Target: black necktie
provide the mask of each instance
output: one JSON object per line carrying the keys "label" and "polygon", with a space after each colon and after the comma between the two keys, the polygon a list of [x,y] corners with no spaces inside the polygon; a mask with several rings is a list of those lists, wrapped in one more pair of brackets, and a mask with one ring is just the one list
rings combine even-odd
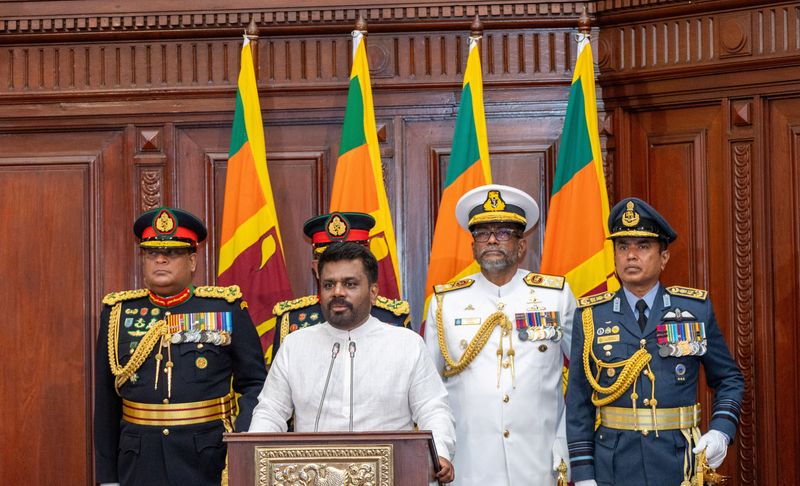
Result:
{"label": "black necktie", "polygon": [[647,303],[642,299],[637,301],[635,306],[639,314],[638,319],[638,323],[641,330],[644,331],[647,322],[647,318],[645,314],[645,310],[647,309]]}

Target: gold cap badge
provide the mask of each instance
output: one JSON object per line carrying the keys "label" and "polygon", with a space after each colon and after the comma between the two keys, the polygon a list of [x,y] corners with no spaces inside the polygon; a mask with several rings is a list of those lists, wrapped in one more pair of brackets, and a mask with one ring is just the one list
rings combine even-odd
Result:
{"label": "gold cap badge", "polygon": [[326,230],[331,238],[337,238],[341,237],[346,234],[348,230],[348,225],[339,214],[334,214],[330,219],[327,225]]}
{"label": "gold cap badge", "polygon": [[176,225],[174,217],[168,210],[164,209],[159,214],[154,221],[153,226],[156,231],[161,234],[170,234],[174,232]]}
{"label": "gold cap badge", "polygon": [[634,201],[628,201],[626,205],[626,209],[622,216],[622,222],[624,226],[629,227],[633,227],[637,225],[640,220],[640,216],[634,209]]}
{"label": "gold cap badge", "polygon": [[484,203],[483,207],[485,211],[501,211],[505,210],[506,205],[501,196],[499,190],[490,190],[487,194],[487,198]]}

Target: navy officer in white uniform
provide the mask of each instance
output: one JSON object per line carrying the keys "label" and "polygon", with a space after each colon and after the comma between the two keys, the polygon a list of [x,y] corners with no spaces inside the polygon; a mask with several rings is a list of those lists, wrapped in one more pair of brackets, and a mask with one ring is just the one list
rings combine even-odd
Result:
{"label": "navy officer in white uniform", "polygon": [[543,275],[518,268],[528,249],[524,235],[538,222],[539,208],[529,195],[515,188],[501,185],[485,185],[469,191],[457,202],[456,215],[461,226],[473,235],[473,256],[482,271],[458,281],[436,286],[426,321],[425,341],[446,384],[455,418],[458,449],[454,462],[458,485],[482,485],[505,486],[529,485],[546,486],[556,484],[556,467],[567,458],[562,371],[564,358],[569,354],[575,299],[563,276]]}

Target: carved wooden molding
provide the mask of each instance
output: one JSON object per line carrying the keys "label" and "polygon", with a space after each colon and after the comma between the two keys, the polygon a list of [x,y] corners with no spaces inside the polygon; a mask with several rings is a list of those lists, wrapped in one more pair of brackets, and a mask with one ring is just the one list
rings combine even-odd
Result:
{"label": "carved wooden molding", "polygon": [[647,74],[661,72],[705,69],[716,69],[722,65],[736,66],[746,62],[762,62],[772,60],[777,65],[780,59],[789,56],[795,57],[800,51],[800,3],[754,7],[746,11],[723,13],[694,14],[685,16],[633,22],[629,24],[602,27],[598,49],[598,65],[607,83],[618,82],[623,79],[629,83],[631,73]]}
{"label": "carved wooden molding", "polygon": [[238,1],[222,10],[218,7],[195,11],[142,12],[127,14],[118,14],[114,11],[77,14],[55,14],[32,7],[18,14],[10,13],[0,20],[0,34],[53,34],[76,33],[82,34],[136,32],[146,36],[148,32],[181,31],[184,38],[190,30],[220,31],[243,30],[253,17],[262,34],[284,27],[343,31],[350,30],[360,14],[370,23],[370,31],[385,29],[389,26],[421,22],[428,24],[451,22],[463,23],[466,31],[476,14],[484,21],[520,21],[534,22],[538,19],[576,19],[585,5],[591,14],[595,11],[592,2],[567,0],[534,1],[521,3],[509,1],[475,3],[467,5],[454,5],[448,2],[419,5],[385,3],[381,6],[336,6],[326,5],[289,8],[236,8]]}
{"label": "carved wooden molding", "polygon": [[164,172],[163,167],[144,166],[139,169],[140,210],[143,212],[156,208],[164,204],[162,191]]}
{"label": "carved wooden molding", "polygon": [[[152,99],[154,94],[167,95],[178,91],[205,92],[234,91],[238,74],[241,39],[194,39],[110,44],[56,44],[36,46],[11,46],[0,48],[0,97],[22,98],[49,95],[59,97],[81,94],[92,97],[101,97],[110,93]],[[373,85],[377,87],[401,87],[460,86],[467,54],[465,33],[432,32],[393,34],[370,34],[367,45],[372,67]],[[332,36],[315,35],[260,39],[257,57],[259,84],[271,90],[346,90],[350,69],[350,38],[347,34]],[[572,28],[541,31],[485,32],[481,48],[485,84],[562,84],[571,79],[576,47]]]}
{"label": "carved wooden molding", "polygon": [[753,322],[755,318],[754,309],[754,295],[752,223],[752,163],[753,141],[736,142],[731,145],[734,172],[733,187],[734,196],[735,286],[734,300],[735,304],[735,352],[737,362],[744,377],[745,389],[737,433],[738,449],[739,477],[742,484],[755,484],[756,470],[756,454],[755,403],[753,393],[755,385],[754,374],[754,354],[755,350]]}

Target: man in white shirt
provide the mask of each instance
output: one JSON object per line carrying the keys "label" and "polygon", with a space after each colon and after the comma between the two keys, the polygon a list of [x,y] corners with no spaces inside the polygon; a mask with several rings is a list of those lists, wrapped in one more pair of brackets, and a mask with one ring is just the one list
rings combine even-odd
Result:
{"label": "man in white shirt", "polygon": [[299,330],[287,336],[275,358],[253,414],[249,432],[286,432],[288,419],[294,414],[295,431],[370,431],[411,430],[416,422],[420,430],[432,430],[441,469],[436,478],[444,483],[452,482],[455,470],[449,460],[453,457],[455,443],[454,420],[447,399],[447,393],[421,338],[414,332],[384,323],[371,316],[370,311],[378,292],[378,266],[374,256],[363,246],[349,241],[330,245],[320,257],[318,267],[320,278],[320,301],[325,323]]}
{"label": "man in white shirt", "polygon": [[515,188],[499,185],[485,185],[469,191],[457,202],[456,213],[459,224],[473,235],[473,254],[482,271],[456,282],[436,286],[427,316],[425,340],[438,368],[443,374],[455,416],[459,451],[454,463],[459,473],[458,486],[519,486],[523,485],[552,486],[556,484],[556,469],[562,461],[568,462],[565,427],[565,407],[562,386],[563,358],[569,355],[575,299],[564,277],[529,272],[518,267],[527,249],[524,233],[530,231],[538,220],[538,206],[529,195]]}

